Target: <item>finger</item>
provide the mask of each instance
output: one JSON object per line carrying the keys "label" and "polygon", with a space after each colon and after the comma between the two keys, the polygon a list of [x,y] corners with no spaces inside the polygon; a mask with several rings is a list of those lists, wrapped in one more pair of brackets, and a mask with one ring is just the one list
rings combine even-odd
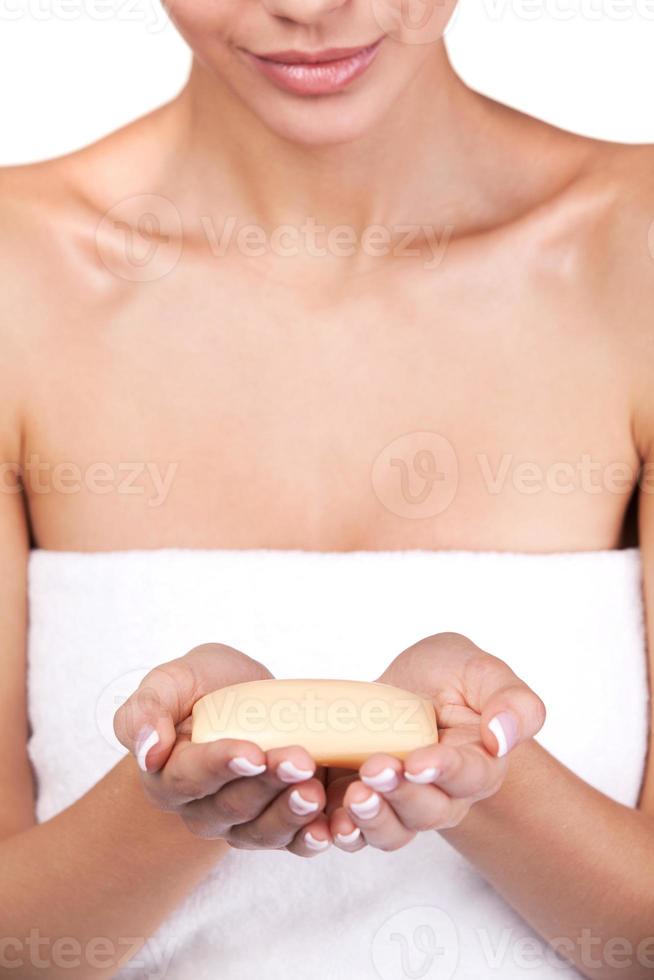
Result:
{"label": "finger", "polygon": [[[313,778],[316,765],[307,752],[301,746],[289,746],[264,753],[260,750],[266,769],[252,778],[230,781],[214,796],[189,804],[188,817],[192,824],[195,832],[202,836],[223,836],[226,828],[250,822],[259,817],[267,807],[291,785],[305,783]],[[322,787],[320,780],[315,781]],[[249,753],[246,758],[250,761]]]}
{"label": "finger", "polygon": [[[447,793],[433,785],[433,780],[422,775],[417,783],[414,778],[406,779],[402,764],[396,758],[382,754],[377,754],[368,759],[361,767],[361,779],[368,786],[379,792],[390,806],[404,827],[415,833],[450,826],[457,816],[453,811],[461,808],[453,804]],[[435,750],[441,745],[422,750],[423,756],[418,758],[419,772],[435,777],[438,771],[437,766],[440,760]]]}
{"label": "finger", "polygon": [[[325,810],[329,820],[330,831],[335,844],[339,848],[348,851],[356,851],[367,845],[359,827],[354,824],[343,804],[345,793],[349,785],[358,779],[356,771],[342,769],[337,777],[330,779],[327,785],[327,801]],[[331,769],[330,774],[336,771]]]}
{"label": "finger", "polygon": [[433,785],[420,785],[404,779],[402,763],[393,757],[382,754],[376,754],[368,759],[361,767],[361,780],[369,787],[381,794],[406,829],[415,832],[430,830],[442,825],[443,820],[450,819],[451,801],[441,790],[437,790]]}
{"label": "finger", "polygon": [[344,851],[359,851],[367,845],[361,830],[354,822],[343,804],[346,792],[349,785],[357,780],[357,773],[349,769],[331,769],[330,775],[338,773],[327,785],[327,805],[325,809],[329,818],[329,828],[335,845]]}
{"label": "finger", "polygon": [[293,839],[287,846],[288,851],[302,857],[314,857],[328,850],[332,843],[332,839],[328,821],[323,815],[298,831]]}
{"label": "finger", "polygon": [[255,744],[247,741],[228,739],[222,739],[211,743],[195,744],[185,737],[177,742],[164,768],[157,773],[148,774],[145,778],[146,791],[157,799],[159,806],[163,803],[165,809],[176,809],[188,803],[216,793],[232,782],[259,776],[266,771],[266,754]]}
{"label": "finger", "polygon": [[331,812],[329,820],[329,827],[334,843],[338,848],[349,852],[353,852],[361,849],[367,845],[360,828],[354,823],[347,810],[342,805]]}
{"label": "finger", "polygon": [[506,771],[506,761],[490,754],[481,742],[470,742],[457,746],[444,743],[416,750],[407,757],[404,764],[404,781],[415,786],[428,785],[436,785],[452,799],[483,799],[493,794],[499,788]]}
{"label": "finger", "polygon": [[342,775],[334,779],[329,778],[326,786],[327,794],[326,813],[329,815],[337,809],[342,807],[345,793],[350,783],[358,779],[358,774],[356,771],[344,770]]}
{"label": "finger", "polygon": [[344,798],[344,804],[353,824],[359,827],[368,844],[384,851],[393,851],[410,842],[416,834],[403,826],[389,804],[381,795],[371,790],[361,781],[354,781],[349,785]]}
{"label": "finger", "polygon": [[175,741],[177,725],[190,715],[194,703],[205,694],[228,684],[271,676],[265,667],[233,648],[220,644],[205,644],[194,649],[184,656],[157,667],[146,676],[137,690],[117,712],[114,721],[114,728],[117,738],[134,756],[143,771],[154,772],[160,769],[168,758]]}
{"label": "finger", "polygon": [[362,764],[359,773],[361,781],[370,788],[378,792],[390,793],[398,787],[402,778],[403,770],[402,764],[396,757],[383,753],[375,753]]}
{"label": "finger", "polygon": [[484,744],[491,754],[501,758],[509,753],[515,746],[537,734],[545,722],[546,710],[542,701],[503,661],[484,653],[479,686],[479,707],[481,715],[481,736]]}
{"label": "finger", "polygon": [[291,784],[295,784],[313,778],[317,771],[317,765],[310,755],[302,746],[292,745],[267,751],[266,756],[268,780],[282,787]]}
{"label": "finger", "polygon": [[237,778],[225,785],[215,793],[192,800],[178,810],[180,815],[194,835],[210,839],[226,837],[233,827],[256,819],[280,793],[280,789],[272,787],[264,775]]}
{"label": "finger", "polygon": [[[300,829],[314,822],[325,804],[325,792],[322,783],[316,779],[303,782],[301,786],[288,787],[279,795],[260,813],[246,822],[239,822],[232,826],[226,838],[231,845],[246,848],[279,848],[288,846],[293,840]],[[305,841],[305,846],[310,847],[309,843]]]}
{"label": "finger", "polygon": [[[221,793],[221,805],[228,810],[238,811],[242,799],[248,807],[248,821],[257,816],[290,785],[303,784],[314,778],[317,770],[315,763],[307,751],[300,746],[290,746],[268,751],[265,755],[266,770],[246,785],[235,784],[226,786]],[[315,780],[321,785],[320,780]]]}

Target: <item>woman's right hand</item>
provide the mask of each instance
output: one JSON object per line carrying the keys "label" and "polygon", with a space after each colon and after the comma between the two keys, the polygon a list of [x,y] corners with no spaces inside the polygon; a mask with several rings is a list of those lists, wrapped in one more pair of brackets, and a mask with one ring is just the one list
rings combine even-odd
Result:
{"label": "woman's right hand", "polygon": [[205,694],[227,685],[272,677],[269,671],[261,664],[233,648],[220,644],[207,644],[191,650],[187,655],[155,668],[144,679],[138,689],[118,711],[114,721],[115,734],[138,762],[146,796],[156,808],[178,813],[192,834],[209,839],[222,838],[234,848],[257,849],[285,849],[307,858],[327,849],[332,840],[325,812],[325,791],[321,780],[315,777],[316,763],[300,745],[265,752],[252,741],[224,739],[204,744],[191,743],[191,713],[194,703]]}

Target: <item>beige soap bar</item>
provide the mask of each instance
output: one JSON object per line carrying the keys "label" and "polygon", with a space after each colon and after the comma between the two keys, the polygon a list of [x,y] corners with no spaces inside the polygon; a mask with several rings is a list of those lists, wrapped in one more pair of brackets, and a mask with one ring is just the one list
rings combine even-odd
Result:
{"label": "beige soap bar", "polygon": [[435,710],[431,702],[413,693],[382,683],[324,679],[269,679],[242,683],[222,688],[201,698],[193,707],[192,741],[200,743],[225,738],[250,740],[265,750],[297,744],[303,746],[319,764],[357,768],[366,758],[377,752],[384,752],[402,759],[414,749],[432,744],[438,740]]}

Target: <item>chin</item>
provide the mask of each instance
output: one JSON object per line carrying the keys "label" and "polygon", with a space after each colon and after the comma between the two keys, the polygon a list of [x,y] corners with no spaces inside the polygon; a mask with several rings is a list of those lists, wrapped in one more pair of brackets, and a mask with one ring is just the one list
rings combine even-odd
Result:
{"label": "chin", "polygon": [[337,145],[356,141],[374,129],[384,114],[385,106],[373,105],[370,99],[344,92],[336,95],[312,99],[290,100],[278,106],[271,105],[271,99],[261,105],[251,104],[250,108],[266,128],[280,138],[299,145],[314,146],[324,146]]}

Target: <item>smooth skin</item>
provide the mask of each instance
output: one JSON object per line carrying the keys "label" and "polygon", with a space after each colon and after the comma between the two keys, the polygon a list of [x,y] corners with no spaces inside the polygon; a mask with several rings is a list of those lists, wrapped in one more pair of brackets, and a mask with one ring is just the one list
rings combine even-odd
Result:
{"label": "smooth skin", "polygon": [[[418,832],[457,827],[475,802],[495,794],[505,780],[509,763],[507,752],[536,735],[545,721],[545,707],[538,697],[500,660],[481,650],[464,637],[456,634],[441,634],[426,638],[402,653],[379,679],[384,682],[422,692],[433,700],[439,724],[439,744],[412,752],[403,762],[383,754],[375,754],[362,765],[359,780],[344,775],[330,787],[330,825],[336,841],[355,839],[344,847],[351,851],[367,844],[391,851],[408,844]],[[500,746],[490,724],[499,717],[506,721],[508,715],[511,722],[511,742]],[[356,827],[362,832],[354,838]]]}
{"label": "smooth skin", "polygon": [[[52,820],[36,826],[26,710],[26,566],[30,544],[53,550],[102,551],[143,548],[459,549],[549,552],[613,549],[624,541],[629,501],[637,495],[648,617],[654,604],[654,507],[651,484],[637,485],[638,467],[654,465],[653,341],[654,271],[649,234],[654,212],[654,150],[573,137],[469,91],[453,72],[442,43],[392,29],[370,70],[340,95],[307,101],[280,91],[252,70],[244,53],[368,44],[381,34],[374,5],[365,0],[230,0],[212,5],[176,0],[171,13],[196,55],[189,83],[175,101],[85,150],[45,163],[0,172],[0,265],[2,269],[0,493],[0,863],[3,934],[18,941],[37,925],[48,936],[107,937],[116,950],[93,976],[110,977],[127,954],[120,938],[147,937],[231,846],[285,847],[305,855],[307,830],[338,846],[396,848],[429,825],[443,833],[545,938],[569,936],[567,954],[586,976],[642,980],[642,968],[585,965],[575,944],[581,928],[638,944],[654,922],[654,762],[649,761],[638,809],[623,808],[586,785],[530,739],[542,720],[542,707],[503,663],[459,637],[428,637],[389,666],[383,677],[441,700],[443,742],[404,763],[405,774],[441,768],[435,782],[380,790],[380,815],[361,820],[351,807],[372,791],[365,781],[400,767],[392,758],[368,759],[359,775],[315,772],[299,746],[265,759],[266,773],[232,780],[226,768],[233,757],[264,765],[257,746],[240,744],[191,753],[185,712],[209,686],[268,675],[265,667],[220,646],[201,684],[189,692],[173,667],[176,697],[150,716],[142,701],[117,725],[130,754],[77,802]],[[446,510],[412,519],[387,502],[398,471],[390,467],[381,488],[370,479],[378,456],[398,438],[414,432],[438,432],[452,444],[458,460],[458,490]],[[219,242],[233,216],[270,237],[282,226],[344,226],[359,240],[373,226],[383,226],[393,243],[380,254],[313,248],[305,231],[295,252]],[[276,776],[279,760],[312,770],[297,787],[330,816],[290,814],[291,787]],[[500,761],[488,721],[508,709],[523,740]],[[561,467],[588,459],[598,466],[590,483],[561,490]],[[144,723],[163,724],[144,775],[135,762]],[[49,968],[51,978],[87,976],[85,965]],[[41,977],[43,969],[22,965],[21,977]],[[534,491],[533,466],[550,477]],[[104,483],[88,473],[99,461],[105,466]],[[129,486],[118,479],[136,461]],[[532,484],[515,468],[531,465]],[[411,251],[400,243],[412,227]]]}
{"label": "smooth skin", "polygon": [[[350,770],[318,767],[300,745],[264,752],[253,742],[224,739],[197,745],[190,741],[192,705],[202,696],[233,681],[224,678],[265,679],[273,675],[239,651],[220,644],[209,644],[150,672],[132,697],[116,712],[116,735],[140,764],[146,797],[160,810],[178,813],[191,832],[200,838],[223,839],[236,848],[285,848],[303,856],[313,856],[333,842],[347,850],[356,850],[367,844],[392,851],[409,842],[418,831],[443,829],[459,824],[474,802],[496,793],[502,783],[508,767],[507,751],[538,733],[545,719],[545,708],[539,698],[501,661],[481,651],[459,634],[438,634],[404,651],[379,680],[421,693],[433,700],[439,722],[439,744],[410,753],[404,764],[390,756],[374,755],[362,765],[360,782]],[[501,747],[493,730],[493,719],[508,717],[514,720],[513,739]],[[357,806],[379,799],[378,813],[359,815]],[[397,787],[386,792],[388,773],[396,774]],[[370,792],[369,786],[385,791],[383,800]],[[356,827],[366,832],[354,838]]]}
{"label": "smooth skin", "polygon": [[253,742],[225,739],[201,745],[191,743],[191,710],[197,698],[228,684],[272,677],[264,667],[233,648],[211,643],[149,673],[136,692],[117,713],[115,725],[118,737],[138,760],[144,733],[159,732],[159,742],[142,757],[141,769],[147,764],[143,782],[146,798],[159,809],[179,814],[190,831],[199,838],[222,839],[235,848],[284,848],[303,856],[314,856],[329,840],[328,822],[323,813],[326,801],[323,782],[314,777],[317,767],[310,755],[299,745],[264,752]]}

